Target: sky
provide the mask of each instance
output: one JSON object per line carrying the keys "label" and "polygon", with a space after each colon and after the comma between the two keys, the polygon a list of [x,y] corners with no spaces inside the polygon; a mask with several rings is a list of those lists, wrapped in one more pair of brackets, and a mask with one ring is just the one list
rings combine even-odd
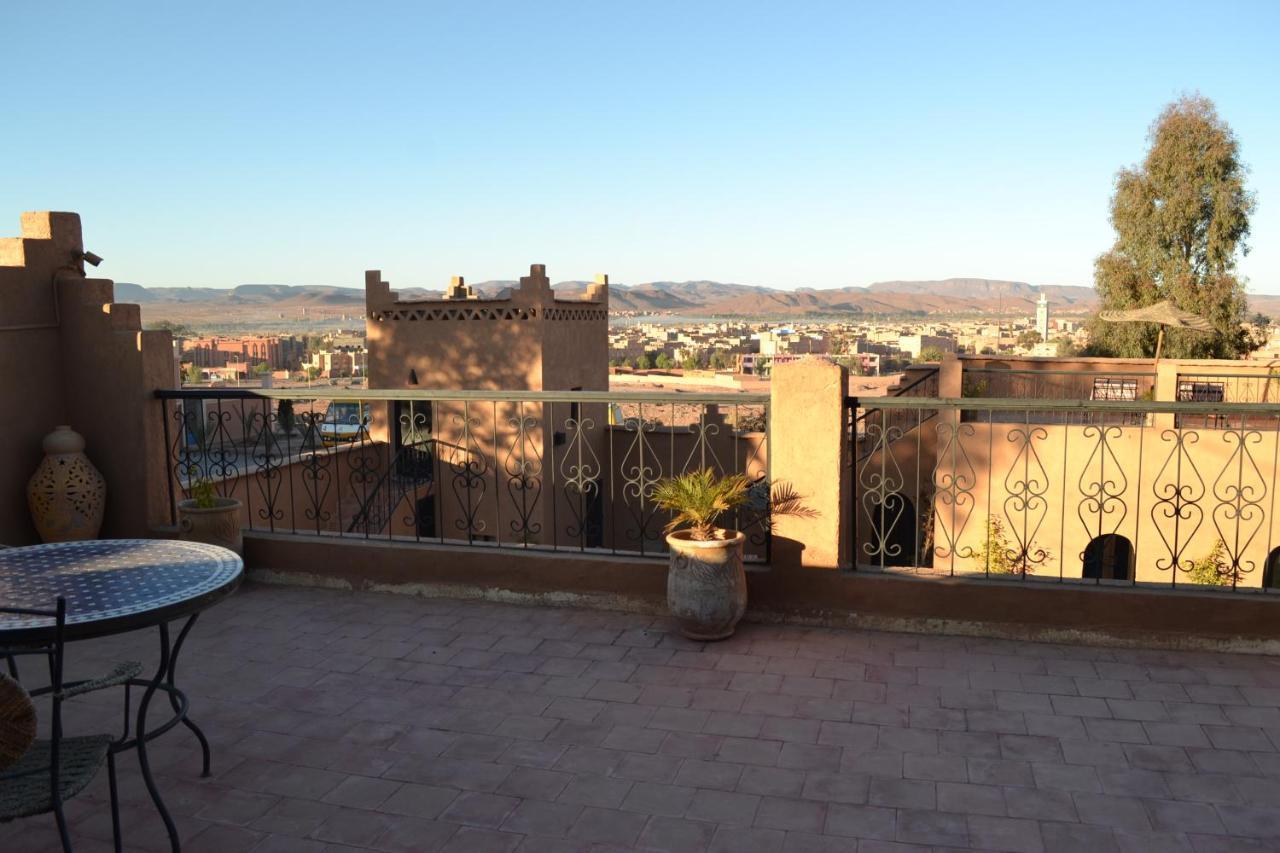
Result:
{"label": "sky", "polygon": [[475,281],[514,278],[543,262],[553,280],[586,279],[604,271],[616,282],[705,279],[781,287],[840,287],[884,280],[967,276],[1089,286],[1094,258],[1112,243],[1108,203],[1116,170],[1142,160],[1148,127],[1164,105],[1187,91],[1209,96],[1238,135],[1258,202],[1249,256],[1240,264],[1253,292],[1280,294],[1280,3],[678,2],[219,2],[204,3],[20,3],[6,8],[0,28],[0,73],[6,81],[0,130],[0,237],[18,233],[20,211],[55,209],[82,214],[87,248],[106,258],[98,274],[150,286],[232,286],[246,282],[362,286],[364,269],[380,269],[393,286],[442,287],[453,274]]}

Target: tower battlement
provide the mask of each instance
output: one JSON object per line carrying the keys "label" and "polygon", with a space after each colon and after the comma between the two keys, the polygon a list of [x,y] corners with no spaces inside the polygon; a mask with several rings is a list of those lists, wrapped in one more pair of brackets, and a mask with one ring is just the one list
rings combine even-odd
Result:
{"label": "tower battlement", "polygon": [[443,298],[401,299],[375,269],[366,273],[366,338],[369,354],[368,378],[371,388],[427,388],[449,390],[606,390],[608,386],[608,277],[600,274],[580,298],[558,298],[542,264],[533,264],[517,285],[498,298],[479,297],[462,277],[454,277]]}
{"label": "tower battlement", "polygon": [[366,315],[369,322],[437,322],[531,320],[562,321],[608,321],[608,276],[601,274],[588,286],[584,296],[576,299],[559,299],[546,274],[545,265],[532,264],[528,275],[520,277],[518,286],[502,297],[479,297],[460,275],[453,278],[443,298],[404,300],[381,277],[381,270],[366,271]]}

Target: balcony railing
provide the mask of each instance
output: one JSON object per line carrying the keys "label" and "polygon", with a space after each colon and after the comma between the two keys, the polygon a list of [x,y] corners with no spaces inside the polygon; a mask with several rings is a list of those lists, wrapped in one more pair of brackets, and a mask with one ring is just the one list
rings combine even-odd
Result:
{"label": "balcony railing", "polygon": [[1033,399],[1115,401],[1127,402],[1152,399],[1157,375],[1153,372],[1096,372],[1077,369],[1022,369],[1002,367],[973,367],[965,366],[962,395],[966,398]]}
{"label": "balcony railing", "polygon": [[653,489],[661,478],[697,469],[746,474],[752,483],[750,502],[725,522],[748,535],[748,560],[769,560],[768,395],[740,394],[564,392],[310,391],[302,389],[188,389],[157,392],[164,421],[172,503],[190,496],[196,484],[206,480],[218,495],[239,499],[243,526],[248,530],[364,539],[655,556],[667,553],[663,529],[670,516],[652,504]]}
{"label": "balcony railing", "polygon": [[1280,406],[1236,403],[1001,399],[934,399],[887,397],[858,418],[858,400],[850,399],[852,496],[847,525],[856,569],[1016,580],[1277,592],[1280,585],[1280,524],[1276,523],[1277,474],[1280,469]]}
{"label": "balcony railing", "polygon": [[[1175,394],[1178,402],[1221,403],[1249,403],[1275,406],[1280,404],[1280,373],[1204,372],[1178,372]],[[1215,411],[1201,416],[1188,415],[1179,420],[1187,426],[1198,426],[1208,429],[1234,429],[1246,424],[1247,415],[1230,415],[1221,411]]]}
{"label": "balcony railing", "polygon": [[[1132,402],[1150,400],[1154,397],[1156,374],[1152,372],[1097,372],[1077,370],[1039,369],[1021,369],[997,367],[965,367],[963,375],[962,396],[967,399],[997,399],[1116,402]],[[1088,408],[1047,407],[1032,410],[1029,416],[1034,423],[1131,423],[1142,418],[1140,414]],[[992,416],[998,419],[1018,416],[998,413]],[[966,413],[963,417],[974,417],[973,413]]]}
{"label": "balcony railing", "polygon": [[[901,397],[936,398],[939,390],[940,370],[935,367],[924,371],[909,382],[893,390],[888,396]],[[869,416],[880,419],[881,427],[889,427],[885,420],[891,418],[900,431],[906,426],[911,414],[908,410],[892,410],[892,413],[882,413],[878,408],[864,409],[855,407],[852,411],[855,441],[865,435],[865,427]],[[866,402],[871,406],[878,398],[870,398]]]}

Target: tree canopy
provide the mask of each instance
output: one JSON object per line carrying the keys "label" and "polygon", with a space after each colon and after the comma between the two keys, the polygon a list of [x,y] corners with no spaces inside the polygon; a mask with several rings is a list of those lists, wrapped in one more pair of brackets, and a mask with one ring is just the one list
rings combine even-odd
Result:
{"label": "tree canopy", "polygon": [[935,363],[943,361],[945,357],[944,351],[940,347],[933,346],[923,348],[917,361],[920,363]]}
{"label": "tree canopy", "polygon": [[[1241,162],[1238,139],[1208,98],[1187,95],[1167,106],[1150,129],[1148,154],[1141,165],[1120,170],[1116,178],[1110,218],[1116,233],[1115,245],[1095,261],[1095,284],[1103,309],[1131,309],[1168,299],[1181,308],[1207,318],[1218,331],[1208,334],[1170,329],[1165,336],[1164,353],[1173,357],[1235,358],[1256,347],[1243,328],[1247,309],[1244,283],[1236,274],[1237,259],[1248,252],[1249,218],[1255,207],[1254,197],[1245,187],[1246,166]],[[1108,323],[1095,318],[1090,326],[1090,354],[1126,357],[1144,356],[1153,353],[1158,330],[1154,325],[1135,323]]]}
{"label": "tree canopy", "polygon": [[168,320],[163,319],[157,321],[146,323],[143,327],[148,330],[155,330],[168,331],[175,337],[180,337],[189,338],[198,337],[198,333],[189,325]]}

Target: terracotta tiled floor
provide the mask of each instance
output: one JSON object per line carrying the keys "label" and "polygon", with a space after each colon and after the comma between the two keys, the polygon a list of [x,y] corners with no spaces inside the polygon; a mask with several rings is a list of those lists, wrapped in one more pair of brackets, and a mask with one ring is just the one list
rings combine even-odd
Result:
{"label": "terracotta tiled floor", "polygon": [[[200,779],[194,739],[181,728],[166,735],[152,752],[187,851],[537,851],[856,851],[874,853],[963,849],[1023,851],[1243,851],[1280,850],[1280,662],[1273,658],[1054,646],[1000,641],[747,625],[731,641],[703,647],[671,635],[663,621],[636,615],[253,586],[206,614],[193,633],[179,675],[215,748],[213,779]],[[131,757],[125,757],[126,849],[166,849],[162,826],[147,800]],[[79,850],[107,850],[110,834],[104,777],[70,807]],[[51,817],[0,827],[0,850],[49,850],[57,841]],[[78,670],[91,671],[103,660],[149,655],[155,636],[135,635],[75,651]],[[110,705],[82,707],[75,725],[100,728],[115,718]]]}

